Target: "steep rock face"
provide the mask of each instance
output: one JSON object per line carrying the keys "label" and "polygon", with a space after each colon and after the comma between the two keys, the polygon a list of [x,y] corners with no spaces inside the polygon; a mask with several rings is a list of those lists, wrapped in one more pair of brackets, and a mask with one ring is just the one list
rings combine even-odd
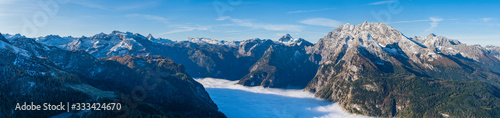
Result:
{"label": "steep rock face", "polygon": [[264,54],[250,69],[250,73],[243,77],[238,83],[247,86],[260,86],[278,88],[297,88],[301,89],[305,87],[309,81],[313,78],[316,72],[317,68],[317,64],[309,60],[309,56],[310,55],[306,54],[305,48],[313,45],[303,39],[294,39],[288,34],[279,39],[279,43],[274,44],[267,49]]}
{"label": "steep rock face", "polygon": [[[108,59],[98,59],[84,51],[67,51],[51,46],[46,46],[35,41],[35,39],[23,38],[16,38],[9,42],[0,41],[0,51],[3,55],[0,58],[0,73],[4,76],[0,76],[3,81],[0,84],[0,89],[5,91],[0,92],[2,103],[0,110],[0,117],[49,117],[63,113],[66,111],[14,111],[15,103],[29,102],[33,101],[35,104],[67,102],[75,103],[88,102],[92,103],[103,102],[121,102],[124,108],[121,112],[105,111],[81,112],[76,111],[65,114],[74,117],[114,117],[118,116],[133,117],[152,117],[156,116],[173,117],[226,117],[218,109],[202,86],[196,82],[186,73],[182,65],[178,65],[166,58],[157,56],[139,57],[125,56],[127,57],[111,57]],[[138,94],[145,96],[140,96],[136,93],[132,93],[137,87],[141,88],[145,88],[143,92]]]}
{"label": "steep rock face", "polygon": [[[449,106],[449,103],[443,104],[439,103],[451,100],[454,104],[465,105],[472,101],[460,101],[463,103],[457,103],[457,98],[451,98],[447,96],[434,96],[427,94],[423,91],[415,90],[424,87],[447,91],[453,93],[458,91],[451,86],[458,84],[472,84],[468,81],[479,81],[480,87],[476,88],[472,85],[465,87],[467,92],[476,89],[486,91],[481,93],[482,97],[472,99],[484,98],[486,103],[498,104],[498,85],[500,85],[500,78],[493,67],[488,67],[478,61],[488,60],[495,62],[499,60],[488,58],[493,56],[482,52],[483,57],[473,53],[485,51],[480,50],[474,52],[475,46],[461,45],[463,49],[456,49],[469,57],[443,50],[454,44],[460,45],[459,41],[453,41],[434,35],[423,38],[408,38],[398,31],[385,24],[365,22],[359,25],[343,25],[331,32],[312,47],[307,48],[307,53],[321,55],[320,65],[316,75],[307,86],[306,90],[315,92],[318,97],[339,102],[347,111],[360,114],[375,116],[407,116],[420,117],[424,116],[433,117],[440,114],[448,114],[455,116],[471,115],[475,112],[458,109],[454,111],[446,111],[443,106]],[[489,106],[494,110],[481,110],[482,104],[473,104],[472,107],[488,115],[499,110]],[[427,106],[417,97],[437,99]],[[460,93],[460,96],[474,96],[469,93]],[[433,94],[440,91],[427,91]],[[489,91],[492,87],[495,91]],[[465,114],[457,114],[461,111]]]}

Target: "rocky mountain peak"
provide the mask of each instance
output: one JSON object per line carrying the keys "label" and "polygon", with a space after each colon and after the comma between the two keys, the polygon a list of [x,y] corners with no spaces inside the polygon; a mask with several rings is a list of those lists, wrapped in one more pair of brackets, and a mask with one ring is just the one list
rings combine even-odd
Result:
{"label": "rocky mountain peak", "polygon": [[348,23],[339,27],[330,33],[326,38],[338,37],[339,38],[352,38],[357,39],[355,38],[368,39],[374,39],[375,41],[385,45],[386,44],[397,42],[401,39],[406,38],[405,36],[395,29],[391,27],[386,24],[380,23],[373,23],[365,22],[362,24],[356,25],[352,25]]}
{"label": "rocky mountain peak", "polygon": [[283,42],[287,42],[291,40],[293,40],[293,39],[290,34],[287,34],[283,36],[277,41]]}
{"label": "rocky mountain peak", "polygon": [[419,39],[421,43],[422,43],[428,46],[435,47],[449,46],[454,45],[456,45],[463,44],[459,41],[454,39],[450,39],[446,37],[435,35],[437,34],[432,33],[427,36],[427,37]]}
{"label": "rocky mountain peak", "polygon": [[[435,55],[430,50],[426,50],[425,47],[421,46],[419,42],[413,41],[394,28],[382,23],[374,23],[364,22],[363,24],[355,25],[347,24],[340,26],[323,38],[319,40],[317,44],[312,47],[307,49],[309,53],[321,54],[322,58],[319,63],[338,63],[342,61],[349,62],[358,61],[360,60],[352,60],[357,58],[359,54],[376,59],[371,61],[377,65],[384,65],[383,61],[391,62],[397,59],[409,59],[419,64],[417,65],[427,65],[421,61],[421,58],[432,58],[427,55]],[[344,66],[348,68],[355,66],[350,64]],[[418,56],[420,55],[425,55],[422,57]]]}
{"label": "rocky mountain peak", "polygon": [[108,35],[102,32],[93,36],[92,37],[93,40],[97,40],[102,39]]}
{"label": "rocky mountain peak", "polygon": [[54,35],[50,34],[52,35],[45,36],[45,38],[62,38],[62,37],[58,35]]}
{"label": "rocky mountain peak", "polygon": [[148,34],[148,36],[146,38],[149,40],[154,40],[154,36],[153,38],[152,34]]}
{"label": "rocky mountain peak", "polygon": [[278,40],[279,43],[282,43],[288,46],[293,46],[297,45],[300,46],[309,46],[313,45],[313,44],[309,42],[302,38],[295,39],[294,40],[290,34],[287,34],[285,35]]}
{"label": "rocky mountain peak", "polygon": [[113,30],[111,34],[123,34],[123,32],[116,30],[114,30],[114,32]]}
{"label": "rocky mountain peak", "polygon": [[428,37],[436,37],[437,35],[433,33],[432,33],[427,36]]}

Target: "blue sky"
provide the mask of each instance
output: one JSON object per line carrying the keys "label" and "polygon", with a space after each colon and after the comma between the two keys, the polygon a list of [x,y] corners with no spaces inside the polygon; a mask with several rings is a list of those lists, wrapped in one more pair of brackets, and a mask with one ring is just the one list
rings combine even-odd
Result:
{"label": "blue sky", "polygon": [[387,23],[407,36],[426,36],[431,33],[459,40],[468,44],[495,45],[500,46],[500,1],[490,0],[464,1],[456,0],[452,1],[424,0],[302,0],[156,0],[141,1],[128,0],[1,0],[0,4],[0,33],[8,33],[12,34],[19,33],[32,37],[53,34],[65,36],[91,36],[100,32],[109,33],[115,30],[128,31],[145,35],[150,33],[154,36],[176,40],[184,40],[189,37],[205,37],[220,40],[245,40],[251,38],[263,38],[276,40],[283,35],[289,33],[295,38],[304,38],[314,43],[338,26],[346,23],[359,24],[365,21]]}

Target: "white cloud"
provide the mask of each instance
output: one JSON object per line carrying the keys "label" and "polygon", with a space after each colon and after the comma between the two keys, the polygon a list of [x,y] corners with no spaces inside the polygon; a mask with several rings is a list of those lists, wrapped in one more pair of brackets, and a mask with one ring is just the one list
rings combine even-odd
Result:
{"label": "white cloud", "polygon": [[313,93],[308,92],[301,90],[289,90],[281,89],[269,88],[265,88],[260,86],[256,87],[250,87],[244,86],[237,84],[236,85],[237,81],[232,81],[223,79],[211,78],[200,78],[195,80],[200,83],[206,88],[222,88],[240,90],[256,93],[270,94],[297,98],[315,98]]}
{"label": "white cloud", "polygon": [[484,22],[488,22],[495,19],[492,18],[482,18],[481,20]]}
{"label": "white cloud", "polygon": [[382,1],[370,3],[369,5],[379,5],[388,4],[396,2],[397,1],[391,0],[385,0],[387,1]]}
{"label": "white cloud", "polygon": [[261,29],[275,31],[286,31],[297,32],[302,31],[303,27],[298,25],[279,24],[269,24],[255,23],[250,20],[234,19],[236,18],[227,17],[224,17],[216,19],[220,21],[228,20],[234,23],[238,26],[248,27],[256,29]]}
{"label": "white cloud", "polygon": [[161,22],[168,25],[169,28],[173,28],[175,29],[167,32],[161,33],[158,35],[173,34],[173,33],[188,32],[197,30],[200,31],[211,30],[212,28],[212,26],[190,26],[174,24],[170,23],[168,19],[160,16],[151,15],[143,14],[127,14],[126,17],[132,17],[145,19],[155,21]]}
{"label": "white cloud", "polygon": [[309,10],[305,10],[291,11],[287,12],[288,14],[303,13],[315,12],[320,11],[332,10],[336,8],[324,8],[322,9]]}
{"label": "white cloud", "polygon": [[433,30],[434,28],[438,27],[438,23],[444,20],[441,18],[434,17],[430,17],[429,20],[433,22],[430,23],[431,27],[425,30],[425,32],[429,32]]}
{"label": "white cloud", "polygon": [[[239,81],[234,81],[212,78],[197,78],[199,79],[194,79],[205,87],[212,97],[231,95],[233,97],[217,97],[221,99],[213,99],[219,105],[220,111],[224,112],[229,117],[236,117],[244,115],[247,117],[270,117],[287,118],[291,117],[308,118],[363,118],[367,116],[364,116],[351,114],[345,111],[340,105],[341,104],[318,99],[314,97],[314,93],[302,90],[281,89],[271,88],[265,88],[261,86],[251,87],[235,84]],[[233,108],[246,108],[236,110]],[[230,91],[218,91],[220,90],[232,90]],[[259,105],[252,105],[254,104],[261,104]],[[253,99],[248,99],[250,97]],[[258,113],[260,114],[253,114]]]}
{"label": "white cloud", "polygon": [[[404,23],[408,23],[423,22],[431,22],[433,21],[429,18],[430,19],[416,20],[403,21],[399,21],[389,22],[386,24],[391,24]],[[444,20],[455,21],[459,19],[441,19]],[[433,18],[432,16],[431,18]]]}
{"label": "white cloud", "polygon": [[219,21],[223,21],[231,18],[228,16],[222,16],[224,17],[220,17],[215,20]]}
{"label": "white cloud", "polygon": [[342,24],[340,21],[332,20],[333,19],[321,18],[309,18],[311,19],[306,19],[298,22],[309,25],[313,25],[320,26],[331,27],[336,27]]}
{"label": "white cloud", "polygon": [[164,18],[165,17],[151,15],[143,14],[129,14],[125,16],[130,17],[137,17],[146,19],[151,20],[162,22],[166,24],[170,23],[169,22],[168,19]]}

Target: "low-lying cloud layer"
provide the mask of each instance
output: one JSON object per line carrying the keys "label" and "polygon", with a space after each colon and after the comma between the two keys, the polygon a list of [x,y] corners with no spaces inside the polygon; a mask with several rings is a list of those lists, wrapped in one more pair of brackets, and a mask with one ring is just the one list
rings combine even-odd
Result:
{"label": "low-lying cloud layer", "polygon": [[364,116],[354,115],[348,113],[341,108],[338,103],[335,103],[315,98],[313,93],[308,92],[301,90],[276,89],[272,88],[256,87],[248,87],[236,84],[238,81],[231,81],[222,79],[208,78],[195,79],[205,87],[214,101],[223,113],[224,113],[229,117],[237,117],[242,118],[249,117],[266,117],[287,118],[291,117],[298,118],[321,118],[344,117],[366,117]]}

